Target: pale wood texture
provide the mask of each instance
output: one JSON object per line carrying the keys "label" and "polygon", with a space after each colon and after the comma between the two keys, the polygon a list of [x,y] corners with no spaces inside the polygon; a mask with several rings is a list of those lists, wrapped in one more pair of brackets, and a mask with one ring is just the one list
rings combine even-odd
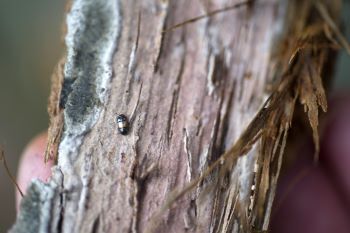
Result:
{"label": "pale wood texture", "polygon": [[[207,167],[234,143],[256,114],[270,93],[276,63],[273,56],[294,22],[287,18],[295,13],[294,3],[284,0],[258,0],[165,33],[165,29],[186,19],[238,3],[234,1],[155,0],[137,1],[74,0],[68,12],[66,45],[67,51],[64,70],[58,69],[58,77],[64,77],[62,92],[60,82],[54,91],[60,98],[52,98],[56,109],[51,110],[53,124],[57,124],[53,134],[59,135],[64,121],[64,127],[58,150],[58,164],[53,170],[53,178],[47,185],[35,180],[22,203],[21,213],[11,232],[144,232],[154,214],[174,188],[180,188],[203,173]],[[245,156],[240,158],[222,182],[217,182],[219,173],[215,171],[195,188],[173,205],[163,216],[155,232],[243,232],[267,230],[283,150],[275,157],[263,157],[259,143]],[[268,188],[255,207],[252,198],[252,189],[256,173],[254,169],[257,159],[265,165],[273,160],[273,168],[265,167],[268,177],[262,177]],[[125,137],[117,132],[116,117],[120,113],[129,117],[131,129]]]}

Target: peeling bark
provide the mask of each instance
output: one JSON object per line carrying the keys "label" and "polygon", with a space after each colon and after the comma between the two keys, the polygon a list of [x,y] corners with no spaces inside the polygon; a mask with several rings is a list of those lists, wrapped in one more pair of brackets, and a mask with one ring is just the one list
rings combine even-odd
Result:
{"label": "peeling bark", "polygon": [[[63,69],[58,69],[55,77],[50,106],[51,123],[48,149],[50,156],[59,156],[51,180],[47,185],[34,180],[21,204],[21,211],[11,233],[63,232],[144,232],[172,190],[181,188],[206,172],[208,167],[236,142],[268,98],[282,101],[283,107],[273,104],[274,112],[261,119],[276,120],[282,127],[269,131],[260,130],[263,138],[247,153],[228,165],[224,173],[222,169],[215,170],[162,215],[158,226],[151,226],[155,232],[246,232],[267,230],[284,148],[296,98],[292,93],[271,95],[270,86],[279,83],[280,87],[293,89],[294,78],[284,83],[275,65],[290,60],[291,53],[285,60],[276,55],[292,31],[300,21],[296,20],[298,1],[277,0],[253,1],[164,33],[166,29],[184,20],[213,10],[227,7],[227,1],[175,1],[73,0],[67,16],[66,55]],[[128,135],[124,136],[118,133],[116,119],[117,114],[124,114],[129,117],[131,129]],[[333,1],[330,9],[337,9],[338,1]]]}

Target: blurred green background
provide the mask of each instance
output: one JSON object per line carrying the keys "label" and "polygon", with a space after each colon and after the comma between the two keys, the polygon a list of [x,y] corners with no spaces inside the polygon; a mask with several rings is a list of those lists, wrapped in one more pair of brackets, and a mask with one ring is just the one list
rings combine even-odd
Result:
{"label": "blurred green background", "polygon": [[[0,144],[5,146],[7,161],[11,170],[16,173],[19,156],[25,145],[33,136],[47,128],[48,122],[46,107],[50,84],[50,77],[56,63],[63,53],[63,43],[61,39],[61,26],[63,21],[65,1],[52,1],[38,0],[32,1],[0,0]],[[14,189],[1,164],[0,169],[0,233],[5,232],[15,220],[15,208]]]}
{"label": "blurred green background", "polygon": [[[64,13],[65,1],[50,1],[38,0],[34,1],[0,0],[0,126],[0,143],[5,146],[7,158],[11,171],[16,172],[19,156],[25,145],[33,136],[47,128],[48,120],[46,108],[49,91],[51,74],[56,64],[63,52],[63,43],[61,39],[61,31]],[[0,170],[0,232],[5,232],[15,220],[15,208],[14,189],[1,165]],[[349,88],[350,80],[348,76],[350,72],[350,58],[342,50],[337,65],[334,86],[336,91]],[[343,20],[346,31],[347,38],[350,38],[350,5],[348,0],[343,9]]]}

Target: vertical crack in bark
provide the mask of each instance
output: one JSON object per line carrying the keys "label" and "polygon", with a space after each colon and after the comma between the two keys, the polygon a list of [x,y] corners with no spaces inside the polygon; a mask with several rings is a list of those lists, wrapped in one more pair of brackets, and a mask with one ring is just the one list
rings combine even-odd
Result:
{"label": "vertical crack in bark", "polygon": [[100,216],[96,217],[98,218],[94,218],[96,219],[94,220],[91,233],[97,233],[99,232],[100,222]]}
{"label": "vertical crack in bark", "polygon": [[[159,47],[156,54],[154,62],[154,66],[153,73],[157,73],[159,70],[159,64],[160,58],[161,58],[164,51],[166,51],[166,49],[162,46],[164,46],[164,42],[166,35],[165,37],[164,31],[169,17],[169,13],[170,12],[166,11],[166,15],[163,18],[161,26],[161,30],[159,34],[157,35],[157,39],[158,43],[157,43]],[[163,5],[164,3],[163,8],[168,8],[168,2],[164,0]]]}
{"label": "vertical crack in bark", "polygon": [[58,218],[57,224],[57,228],[52,230],[52,232],[62,232],[62,228],[64,219],[64,210],[63,206],[64,200],[63,195],[64,195],[62,191],[59,195],[59,204],[61,208],[60,207],[60,212]]}
{"label": "vertical crack in bark", "polygon": [[140,33],[141,27],[141,14],[139,11],[138,16],[137,25],[137,29],[135,43],[133,44],[129,58],[128,71],[128,75],[129,75],[133,76],[136,66],[136,53],[138,48],[139,42]]}
{"label": "vertical crack in bark", "polygon": [[176,80],[174,84],[172,97],[169,114],[168,115],[166,130],[166,136],[168,145],[169,147],[169,142],[171,141],[173,134],[173,130],[172,130],[176,115],[178,107],[178,102],[179,94],[181,86],[185,63],[186,63],[185,59],[186,55],[186,47],[185,47],[181,57],[180,56],[181,61],[180,65],[179,70],[176,76]]}

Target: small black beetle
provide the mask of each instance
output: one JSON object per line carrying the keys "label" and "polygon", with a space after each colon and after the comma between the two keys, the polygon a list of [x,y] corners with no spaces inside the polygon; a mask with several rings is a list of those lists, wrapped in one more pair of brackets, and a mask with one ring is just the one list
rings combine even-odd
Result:
{"label": "small black beetle", "polygon": [[122,114],[118,115],[116,119],[119,133],[123,135],[126,135],[128,133],[129,129],[129,124],[128,120],[126,116]]}

